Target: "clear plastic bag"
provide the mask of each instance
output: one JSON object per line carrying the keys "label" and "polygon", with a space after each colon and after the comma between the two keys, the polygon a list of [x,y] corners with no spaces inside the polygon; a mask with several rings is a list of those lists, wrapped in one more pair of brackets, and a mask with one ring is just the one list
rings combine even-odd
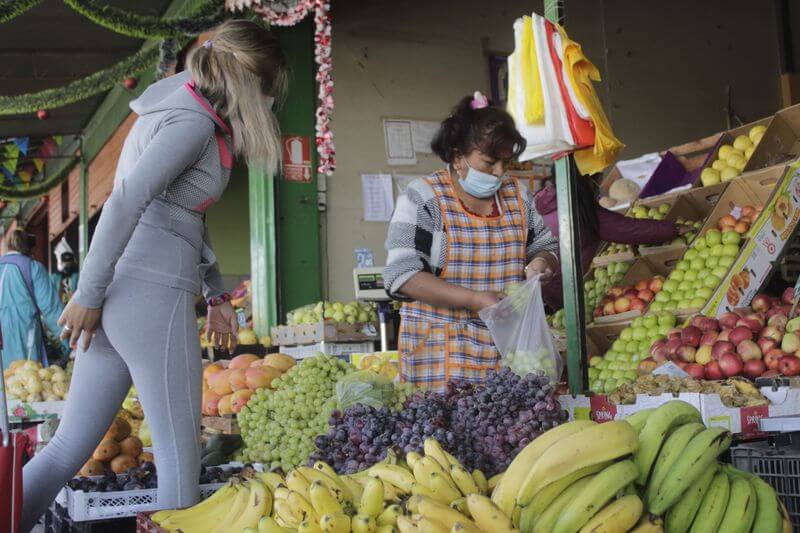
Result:
{"label": "clear plastic bag", "polygon": [[506,297],[496,304],[480,311],[479,316],[487,326],[498,350],[503,364],[519,375],[535,372],[547,375],[553,383],[559,381],[563,368],[563,362],[555,346],[552,335],[546,320],[539,276],[534,276],[530,280],[508,288]]}
{"label": "clear plastic bag", "polygon": [[362,404],[377,408],[391,404],[394,396],[394,387],[391,380],[370,370],[353,372],[341,378],[336,385],[337,402],[339,409],[343,410],[355,404]]}

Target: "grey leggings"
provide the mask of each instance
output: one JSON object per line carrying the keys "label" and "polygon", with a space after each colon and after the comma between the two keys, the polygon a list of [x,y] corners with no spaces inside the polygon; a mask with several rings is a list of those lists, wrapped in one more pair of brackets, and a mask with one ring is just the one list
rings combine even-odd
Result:
{"label": "grey leggings", "polygon": [[200,465],[199,432],[202,366],[193,295],[187,292],[129,278],[117,276],[108,289],[103,308],[102,329],[98,331],[88,351],[77,354],[72,381],[64,414],[53,440],[24,467],[23,482],[24,489],[22,531],[29,531],[54,499],[58,492],[89,458],[114,419],[132,382],[136,385],[151,430],[158,477],[158,504],[161,509],[193,505],[199,498],[198,482]]}

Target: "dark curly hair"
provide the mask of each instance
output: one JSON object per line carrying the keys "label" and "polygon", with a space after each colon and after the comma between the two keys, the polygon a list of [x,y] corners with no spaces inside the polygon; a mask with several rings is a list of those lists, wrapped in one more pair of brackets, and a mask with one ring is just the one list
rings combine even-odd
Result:
{"label": "dark curly hair", "polygon": [[478,109],[472,109],[473,96],[468,96],[463,98],[453,110],[451,115],[442,122],[438,131],[432,140],[431,147],[434,153],[447,163],[451,163],[457,154],[466,154],[477,149],[495,159],[515,159],[525,150],[526,141],[517,130],[513,119],[510,114],[503,109],[492,105]]}

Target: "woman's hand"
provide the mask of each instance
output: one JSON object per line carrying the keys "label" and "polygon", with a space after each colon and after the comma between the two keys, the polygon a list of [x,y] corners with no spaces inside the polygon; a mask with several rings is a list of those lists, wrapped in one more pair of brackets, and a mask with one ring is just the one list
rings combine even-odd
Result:
{"label": "woman's hand", "polygon": [[216,306],[208,306],[208,312],[205,335],[207,340],[211,342],[219,349],[226,349],[231,352],[235,350],[237,343],[238,321],[235,310],[230,302],[226,302]]}
{"label": "woman's hand", "polygon": [[678,235],[680,236],[685,235],[685,234],[696,230],[693,226],[685,224],[676,223],[676,226],[678,231]]}
{"label": "woman's hand", "polygon": [[469,305],[469,309],[475,312],[478,312],[486,308],[496,304],[505,297],[504,293],[492,291],[473,291],[473,293]]}
{"label": "woman's hand", "polygon": [[549,253],[541,253],[536,255],[530,263],[526,266],[525,271],[526,279],[529,279],[535,275],[540,275],[540,281],[542,285],[545,285],[551,281],[558,266],[557,262],[554,255]]}
{"label": "woman's hand", "polygon": [[100,320],[102,308],[93,309],[84,307],[73,300],[69,301],[61,315],[57,323],[63,328],[60,338],[64,340],[68,340],[70,346],[73,350],[77,348],[78,341],[83,332],[83,351],[85,352],[89,347]]}

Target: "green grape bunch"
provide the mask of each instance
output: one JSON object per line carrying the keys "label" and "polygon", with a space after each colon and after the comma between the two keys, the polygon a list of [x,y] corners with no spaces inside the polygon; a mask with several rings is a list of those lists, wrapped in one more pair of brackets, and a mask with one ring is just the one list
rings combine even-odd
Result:
{"label": "green grape bunch", "polygon": [[240,458],[245,461],[260,462],[274,469],[288,471],[298,465],[305,464],[315,448],[314,437],[326,432],[331,412],[336,406],[335,387],[337,381],[345,375],[355,371],[354,367],[345,361],[321,354],[304,360],[273,382],[273,389],[260,389],[255,392],[248,403],[237,416],[244,445]]}

